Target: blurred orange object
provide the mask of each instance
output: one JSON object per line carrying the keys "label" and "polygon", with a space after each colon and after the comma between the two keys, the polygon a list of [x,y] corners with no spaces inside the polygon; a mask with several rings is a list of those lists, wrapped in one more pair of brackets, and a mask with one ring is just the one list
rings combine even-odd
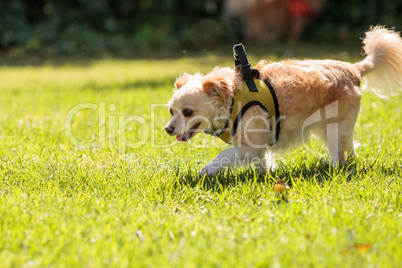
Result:
{"label": "blurred orange object", "polygon": [[325,8],[327,0],[224,0],[224,19],[230,22],[230,18],[239,18],[242,23],[242,30],[243,38],[248,42],[261,42],[270,43],[279,41],[287,37],[291,41],[297,41],[301,36],[309,21],[321,15]]}
{"label": "blurred orange object", "polygon": [[346,253],[348,253],[352,251],[357,251],[362,252],[360,253],[366,252],[371,249],[372,245],[373,244],[367,243],[359,243],[351,245],[350,245],[343,251]]}
{"label": "blurred orange object", "polygon": [[305,17],[312,17],[314,13],[314,12],[310,4],[307,0],[287,0],[288,7],[290,15],[292,18],[292,19],[300,17],[300,16]]}

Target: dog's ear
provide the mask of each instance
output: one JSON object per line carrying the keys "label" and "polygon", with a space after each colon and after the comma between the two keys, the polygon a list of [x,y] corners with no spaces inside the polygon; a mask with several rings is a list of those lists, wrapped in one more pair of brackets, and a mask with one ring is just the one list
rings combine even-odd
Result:
{"label": "dog's ear", "polygon": [[217,97],[223,100],[227,99],[230,96],[231,92],[231,88],[233,83],[229,78],[229,77],[224,76],[221,71],[220,73],[219,71],[215,73],[213,72],[204,77],[201,82],[202,84],[202,89],[208,96],[213,97]]}
{"label": "dog's ear", "polygon": [[177,78],[175,82],[175,85],[176,89],[179,89],[183,86],[190,80],[191,76],[189,74],[185,73],[184,74]]}

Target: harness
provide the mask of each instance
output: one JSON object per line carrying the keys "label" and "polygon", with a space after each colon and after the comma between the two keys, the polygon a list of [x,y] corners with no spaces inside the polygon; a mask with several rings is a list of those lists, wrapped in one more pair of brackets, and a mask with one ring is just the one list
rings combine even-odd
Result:
{"label": "harness", "polygon": [[274,116],[276,121],[275,128],[275,133],[274,140],[271,146],[275,144],[278,141],[280,129],[280,118],[279,107],[275,92],[271,84],[266,79],[260,78],[260,74],[258,70],[250,67],[250,64],[247,59],[243,44],[236,44],[233,48],[235,63],[235,68],[241,73],[243,81],[243,90],[236,92],[230,110],[230,117],[227,121],[225,127],[219,131],[205,131],[205,133],[219,137],[223,142],[230,143],[236,133],[239,122],[248,109],[254,106],[258,106],[269,114],[270,117]]}

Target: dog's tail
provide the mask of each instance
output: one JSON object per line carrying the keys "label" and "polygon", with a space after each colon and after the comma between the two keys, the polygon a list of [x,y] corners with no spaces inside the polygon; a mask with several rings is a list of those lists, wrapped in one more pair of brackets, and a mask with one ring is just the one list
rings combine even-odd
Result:
{"label": "dog's tail", "polygon": [[402,40],[398,32],[392,31],[381,26],[377,26],[371,28],[366,34],[366,36],[363,40],[363,47],[364,51],[367,56],[364,60],[355,64],[355,68],[359,71],[362,77],[365,76],[366,82],[362,89],[368,89],[377,93],[377,95],[384,95],[389,96],[402,91]]}

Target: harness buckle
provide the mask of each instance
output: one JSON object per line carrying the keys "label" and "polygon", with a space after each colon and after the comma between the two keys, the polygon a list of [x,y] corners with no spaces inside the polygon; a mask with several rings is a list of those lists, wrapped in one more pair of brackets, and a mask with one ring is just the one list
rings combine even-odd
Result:
{"label": "harness buckle", "polygon": [[244,64],[246,65],[242,64],[236,65],[236,67],[241,69],[250,68],[251,64],[249,62],[248,64]]}

